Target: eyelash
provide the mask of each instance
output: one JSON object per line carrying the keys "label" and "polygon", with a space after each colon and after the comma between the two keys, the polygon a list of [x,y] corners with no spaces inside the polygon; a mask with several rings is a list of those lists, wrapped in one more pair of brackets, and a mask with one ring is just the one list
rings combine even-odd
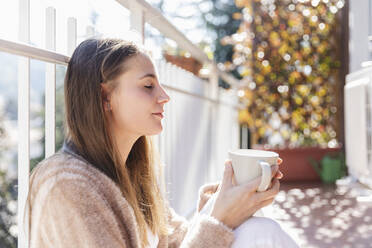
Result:
{"label": "eyelash", "polygon": [[150,85],[151,86],[145,86],[145,88],[152,89],[154,87]]}

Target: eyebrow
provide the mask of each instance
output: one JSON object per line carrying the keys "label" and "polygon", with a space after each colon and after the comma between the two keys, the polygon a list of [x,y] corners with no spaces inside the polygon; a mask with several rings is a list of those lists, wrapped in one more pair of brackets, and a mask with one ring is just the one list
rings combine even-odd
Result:
{"label": "eyebrow", "polygon": [[138,79],[140,79],[140,80],[147,77],[155,78],[156,80],[156,75],[152,73],[148,73],[146,74]]}

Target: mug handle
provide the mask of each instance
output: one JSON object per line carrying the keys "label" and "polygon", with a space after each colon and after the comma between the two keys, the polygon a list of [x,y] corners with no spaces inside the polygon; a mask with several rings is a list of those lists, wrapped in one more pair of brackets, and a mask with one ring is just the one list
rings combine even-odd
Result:
{"label": "mug handle", "polygon": [[260,161],[258,162],[262,170],[262,173],[261,182],[257,190],[259,192],[266,191],[270,184],[272,178],[271,177],[271,168],[270,164],[265,161]]}

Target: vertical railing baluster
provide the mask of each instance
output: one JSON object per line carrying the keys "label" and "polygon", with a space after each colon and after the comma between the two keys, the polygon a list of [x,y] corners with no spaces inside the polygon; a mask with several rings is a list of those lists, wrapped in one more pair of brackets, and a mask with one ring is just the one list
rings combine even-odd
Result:
{"label": "vertical railing baluster", "polygon": [[[30,155],[30,78],[30,59],[27,57],[20,57],[18,60],[18,217],[18,247],[28,247],[28,234],[29,230],[28,221],[28,212],[26,211],[25,221],[27,222],[23,223],[24,218],[25,205],[29,188]],[[30,42],[30,0],[19,0],[19,40],[26,43]]]}
{"label": "vertical railing baluster", "polygon": [[[50,156],[55,153],[55,116],[56,82],[56,64],[46,63],[45,88],[45,156],[46,158]],[[54,8],[48,7],[46,10],[46,34],[46,49],[55,51],[56,47],[56,12]]]}
{"label": "vertical railing baluster", "polygon": [[[211,121],[214,125],[211,125],[211,134],[209,143],[210,147],[208,157],[209,155],[212,164],[217,164],[217,161],[214,155],[218,152],[217,148],[219,140],[218,139],[219,135],[216,135],[220,121],[219,117],[220,107],[216,102],[208,102]],[[210,65],[209,79],[209,83],[207,89],[207,97],[208,97],[214,100],[219,100],[219,94],[218,81],[219,79],[216,66]],[[208,175],[208,180],[216,177],[215,172],[210,170],[214,168],[208,168],[206,172]]]}
{"label": "vertical railing baluster", "polygon": [[86,29],[86,36],[87,40],[89,38],[91,38],[95,36],[95,31],[94,27],[90,26],[87,26]]}
{"label": "vertical railing baluster", "polygon": [[143,11],[141,6],[135,1],[129,1],[130,19],[130,29],[138,32],[140,36],[139,38],[141,39],[140,41],[143,45],[144,43],[144,29],[145,25],[144,16],[144,11]]}
{"label": "vertical railing baluster", "polygon": [[73,52],[76,47],[77,39],[77,23],[76,19],[77,18],[69,17],[67,21],[67,52],[68,56],[71,56]]}

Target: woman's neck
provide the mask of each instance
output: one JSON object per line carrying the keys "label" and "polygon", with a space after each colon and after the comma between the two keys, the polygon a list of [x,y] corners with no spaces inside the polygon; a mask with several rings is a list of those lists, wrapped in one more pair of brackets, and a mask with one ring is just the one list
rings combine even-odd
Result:
{"label": "woman's neck", "polygon": [[141,136],[135,135],[128,135],[122,133],[119,135],[114,135],[116,143],[118,147],[121,158],[124,163],[126,163],[127,159],[132,148],[134,144],[138,139]]}

